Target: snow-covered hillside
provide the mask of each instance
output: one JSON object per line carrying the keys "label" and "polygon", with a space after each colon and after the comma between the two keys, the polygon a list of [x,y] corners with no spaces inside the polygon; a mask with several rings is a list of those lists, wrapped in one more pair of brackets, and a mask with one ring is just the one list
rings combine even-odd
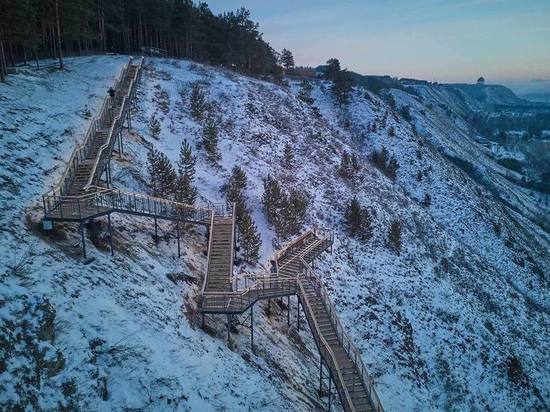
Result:
{"label": "snow-covered hillside", "polygon": [[[201,201],[222,201],[220,190],[234,164],[244,167],[249,178],[248,201],[263,238],[262,264],[273,251],[274,234],[261,210],[262,178],[271,173],[289,187],[299,188],[309,195],[308,224],[335,228],[336,239],[332,255],[325,255],[317,265],[346,327],[362,351],[386,410],[544,410],[550,397],[549,369],[548,274],[550,268],[548,235],[531,220],[546,210],[526,193],[499,176],[499,168],[469,134],[469,127],[459,110],[446,101],[453,93],[440,94],[431,87],[419,92],[422,98],[392,90],[398,108],[394,111],[383,100],[361,89],[354,92],[349,108],[339,108],[332,99],[329,83],[315,83],[313,108],[298,98],[299,83],[280,86],[189,62],[152,59],[145,68],[134,118],[135,133],[125,136],[125,157],[115,161],[114,185],[146,192],[146,152],[151,143],[175,162],[183,138],[195,145],[201,141],[202,126],[190,115],[189,94],[192,81],[202,82],[220,133],[221,162],[213,166],[198,148],[197,183]],[[30,72],[10,77],[11,84],[0,86],[2,165],[2,281],[0,349],[0,405],[7,409],[18,405],[53,410],[61,406],[84,409],[237,410],[317,410],[318,358],[308,331],[286,326],[286,317],[278,308],[269,316],[262,310],[256,318],[256,356],[249,351],[249,330],[242,325],[233,330],[230,348],[225,344],[225,318],[208,319],[208,334],[196,327],[196,298],[205,263],[205,234],[202,228],[189,228],[184,238],[184,255],[178,260],[172,225],[160,224],[164,238],[156,248],[152,236],[152,221],[114,215],[116,256],[111,258],[100,230],[87,231],[97,246],[89,252],[96,260],[85,266],[79,259],[77,228],[62,224],[49,236],[39,230],[41,194],[57,181],[75,143],[85,132],[84,104],[94,111],[125,59],[103,57],[71,60],[67,73]],[[348,236],[341,225],[346,203],[354,196],[375,215],[374,236],[366,245]],[[400,164],[395,183],[384,175],[368,160],[372,151],[385,146]],[[337,172],[343,151],[360,155],[362,169],[356,181],[344,180]],[[399,255],[386,247],[388,225],[394,218],[403,221],[403,249]],[[466,159],[481,171],[482,179],[466,173],[447,157]],[[291,143],[296,156],[292,171],[281,166],[284,143]],[[153,114],[162,122],[159,140],[149,137],[148,122]],[[398,110],[402,105],[410,106],[414,129]],[[169,273],[184,274],[187,281],[170,281]],[[421,204],[427,192],[432,204]],[[456,111],[454,116],[437,103]]]}

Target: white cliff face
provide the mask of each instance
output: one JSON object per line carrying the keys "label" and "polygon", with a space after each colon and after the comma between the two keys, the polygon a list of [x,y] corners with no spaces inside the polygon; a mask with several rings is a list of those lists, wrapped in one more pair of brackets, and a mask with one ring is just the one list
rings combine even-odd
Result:
{"label": "white cliff face", "polygon": [[[427,86],[418,91],[420,97],[392,90],[397,110],[392,110],[383,100],[363,90],[354,91],[349,107],[341,109],[332,100],[329,83],[315,82],[312,106],[298,99],[299,83],[280,86],[189,62],[152,59],[145,69],[134,116],[134,133],[125,137],[125,157],[114,162],[113,178],[116,187],[146,192],[146,152],[150,143],[176,163],[182,139],[188,139],[198,157],[196,184],[202,201],[223,201],[219,189],[236,163],[246,170],[248,178],[247,198],[262,237],[262,263],[272,254],[274,233],[261,210],[262,179],[268,174],[278,177],[284,185],[305,191],[309,197],[308,224],[335,228],[336,240],[332,255],[325,255],[317,267],[349,332],[362,352],[386,410],[543,410],[550,393],[547,374],[548,306],[549,239],[532,218],[546,209],[527,192],[501,176],[502,170],[475,141],[460,102],[453,94]],[[195,326],[196,298],[205,264],[206,237],[202,228],[189,228],[183,240],[183,257],[178,260],[174,229],[168,222],[160,225],[164,238],[156,247],[151,237],[153,222],[129,216],[113,215],[116,256],[111,258],[100,231],[88,253],[96,258],[89,266],[80,263],[77,228],[61,224],[49,238],[39,231],[40,195],[57,181],[76,141],[85,132],[84,104],[93,111],[125,61],[122,57],[71,59],[68,72],[47,75],[39,71],[10,77],[11,85],[0,87],[2,150],[12,161],[2,164],[2,225],[2,285],[0,346],[0,405],[8,409],[17,405],[53,410],[61,406],[106,409],[139,408],[161,410],[315,410],[318,406],[318,356],[308,330],[296,331],[294,310],[290,329],[286,325],[286,313],[278,308],[269,318],[262,309],[255,311],[256,356],[249,349],[250,330],[242,325],[233,330],[231,349],[226,343],[225,318],[208,319],[208,334]],[[190,82],[201,81],[219,130],[221,161],[211,165],[200,148],[202,125],[191,117],[189,103]],[[342,223],[346,203],[353,195],[374,213],[374,236],[366,245],[347,235]],[[400,163],[395,182],[384,176],[370,161],[371,152],[384,146]],[[344,150],[359,155],[362,170],[354,181],[344,180],[337,172]],[[402,250],[399,255],[385,246],[390,222],[396,218],[403,222]],[[281,166],[284,143],[293,145],[295,161],[291,171]],[[159,140],[149,137],[148,122],[154,113],[162,127]],[[166,274],[178,272],[197,279],[173,283]],[[458,164],[457,157],[475,167],[467,174]],[[411,121],[407,123],[399,109],[410,105]],[[27,250],[29,258],[16,265]],[[421,204],[428,193],[431,205]],[[260,269],[240,266],[236,271]]]}

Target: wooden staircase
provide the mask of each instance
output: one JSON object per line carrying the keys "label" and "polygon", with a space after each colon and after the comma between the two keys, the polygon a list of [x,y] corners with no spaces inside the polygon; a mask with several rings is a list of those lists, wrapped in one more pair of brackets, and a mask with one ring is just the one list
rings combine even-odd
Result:
{"label": "wooden staircase", "polygon": [[204,291],[211,291],[220,292],[231,291],[232,287],[231,281],[233,264],[234,220],[234,216],[218,216],[214,215],[210,229],[210,237],[208,257],[208,266]]}
{"label": "wooden staircase", "polygon": [[275,274],[258,276],[252,286],[243,291],[233,290],[233,262],[235,227],[234,204],[229,208],[224,205],[211,205],[207,207],[196,207],[140,194],[96,187],[112,153],[115,136],[119,133],[135,92],[143,63],[143,58],[139,64],[128,63],[115,87],[116,94],[113,99],[107,98],[98,117],[94,119],[83,144],[75,149],[59,184],[43,197],[45,220],[73,221],[82,223],[91,218],[117,212],[190,223],[208,225],[210,229],[208,252],[208,264],[201,293],[201,312],[209,313],[239,314],[250,308],[257,300],[293,295],[297,295],[302,306],[323,361],[329,370],[345,411],[383,411],[372,381],[362,361],[362,357],[345,332],[321,280],[316,276],[310,264],[315,258],[332,245],[332,235],[311,229],[283,248],[275,257],[277,270]]}
{"label": "wooden staircase", "polygon": [[[140,79],[144,59],[136,60],[130,59],[114,86],[115,93],[114,97],[106,97],[99,113],[92,121],[82,144],[78,145],[73,152],[60,182],[49,192],[43,196],[44,211],[46,220],[52,217],[61,221],[63,216],[73,219],[84,210],[89,209],[89,201],[77,203],[76,197],[87,197],[89,193],[88,188],[99,183],[99,178],[106,168],[106,162],[110,159],[115,140],[122,129],[125,117],[129,116],[129,112],[132,100],[135,96],[137,85]],[[66,213],[63,213],[62,208],[66,208]]]}
{"label": "wooden staircase", "polygon": [[[330,367],[331,363],[326,362],[331,370],[331,375],[338,380],[339,374],[342,378],[342,385],[336,385],[343,404],[346,404],[345,398],[349,395],[349,405],[344,407],[345,410],[366,411],[382,410],[380,409],[374,409],[367,391],[364,386],[362,377],[355,361],[345,349],[337,331],[336,327],[331,318],[328,307],[319,295],[319,290],[313,282],[307,279],[303,279],[301,284],[303,288],[304,296],[301,296],[303,302],[308,302],[304,305],[304,311],[308,311],[310,315],[305,317],[315,319],[318,329],[314,334],[320,332],[322,339],[329,346],[336,363],[336,367]],[[341,387],[345,387],[345,391],[341,391]]]}
{"label": "wooden staircase", "polygon": [[235,314],[242,313],[251,307],[258,300],[284,296],[297,295],[303,308],[315,341],[324,363],[330,372],[330,378],[334,383],[345,411],[370,411],[382,412],[383,408],[374,388],[374,385],[362,361],[361,353],[357,350],[344,330],[322,281],[315,274],[310,264],[315,258],[332,245],[332,235],[311,229],[282,249],[276,256],[277,275],[258,277],[254,285],[243,291],[233,291],[231,287],[231,262],[229,258],[232,254],[231,234],[233,226],[229,218],[216,218],[213,224],[209,252],[209,264],[201,296],[201,309],[203,313],[218,313]]}

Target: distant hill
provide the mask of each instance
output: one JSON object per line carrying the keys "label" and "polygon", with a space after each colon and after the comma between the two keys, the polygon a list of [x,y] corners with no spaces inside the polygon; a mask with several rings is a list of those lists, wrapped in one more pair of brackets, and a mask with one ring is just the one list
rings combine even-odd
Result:
{"label": "distant hill", "polygon": [[457,84],[442,84],[441,86],[458,90],[472,98],[483,104],[515,105],[528,103],[526,101],[517,97],[513,92],[513,91],[506,87],[501,85],[483,85],[459,83]]}

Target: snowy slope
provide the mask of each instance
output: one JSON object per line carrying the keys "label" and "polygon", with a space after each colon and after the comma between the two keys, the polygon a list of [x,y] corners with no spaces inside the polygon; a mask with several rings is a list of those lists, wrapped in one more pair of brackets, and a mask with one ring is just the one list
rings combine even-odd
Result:
{"label": "snowy slope", "polygon": [[[203,229],[189,229],[183,243],[183,259],[177,259],[173,228],[161,223],[161,233],[172,233],[156,249],[152,237],[152,221],[113,215],[116,256],[112,259],[103,236],[106,227],[100,230],[91,253],[95,260],[85,266],[81,261],[77,227],[59,224],[50,236],[40,231],[41,196],[59,177],[76,141],[83,136],[88,122],[83,117],[84,104],[88,104],[92,111],[98,109],[106,89],[113,83],[127,57],[95,57],[68,60],[66,72],[30,71],[10,78],[9,85],[0,85],[0,104],[2,164],[2,225],[0,257],[2,288],[0,303],[0,405],[2,410],[24,408],[31,410],[124,410],[128,409],[165,410],[247,410],[251,409],[274,410],[291,409],[294,405],[313,410],[318,403],[314,385],[305,385],[317,362],[310,353],[312,342],[304,348],[300,336],[275,330],[286,323],[257,315],[258,344],[274,348],[264,357],[249,358],[248,333],[236,337],[232,346],[243,350],[230,350],[224,341],[225,329],[212,324],[209,335],[195,328],[198,278],[205,270],[205,234]],[[118,163],[121,170],[132,161],[132,140],[127,144],[128,156]],[[189,282],[173,282],[167,276],[171,272],[189,276]],[[271,364],[280,365],[281,371],[274,370]],[[143,172],[136,163],[135,172]]]}
{"label": "snowy slope", "polygon": [[[427,90],[424,100],[393,90],[397,106],[410,105],[417,131],[376,96],[357,90],[348,109],[340,109],[333,103],[328,83],[316,83],[313,95],[321,117],[297,97],[299,85],[280,86],[189,62],[152,59],[145,70],[134,119],[135,133],[125,137],[125,158],[114,163],[115,186],[145,191],[147,145],[153,144],[175,162],[183,138],[196,145],[201,139],[201,125],[190,117],[189,98],[190,82],[200,80],[204,85],[220,130],[221,162],[211,165],[198,149],[197,184],[202,201],[221,201],[220,188],[235,163],[244,167],[249,177],[248,199],[263,239],[262,256],[265,260],[273,251],[273,234],[261,210],[262,178],[269,173],[309,194],[308,223],[333,227],[337,235],[333,253],[318,262],[319,272],[328,285],[343,320],[375,378],[385,410],[545,410],[549,397],[548,302],[549,237],[528,219],[543,210],[522,191],[505,185],[492,161],[486,161],[482,150],[468,134],[469,128],[451,94]],[[161,232],[169,236],[156,248],[151,238],[152,222],[132,217],[114,216],[116,258],[111,258],[103,240],[89,252],[97,259],[85,267],[79,262],[76,229],[68,226],[53,239],[36,234],[40,196],[59,175],[74,140],[54,149],[47,142],[51,135],[59,139],[60,129],[34,136],[45,116],[29,113],[29,135],[49,148],[39,155],[45,167],[58,167],[48,176],[39,167],[11,169],[3,165],[2,174],[18,188],[1,207],[14,207],[4,225],[3,242],[24,251],[34,242],[32,262],[24,268],[24,276],[8,270],[3,279],[7,293],[1,304],[2,320],[2,405],[16,405],[18,397],[53,410],[58,402],[92,408],[279,410],[315,410],[318,405],[317,357],[309,333],[287,328],[285,316],[267,316],[263,310],[255,312],[257,356],[248,350],[249,330],[241,325],[232,334],[232,351],[226,346],[224,318],[208,319],[209,335],[194,327],[198,283],[171,282],[165,274],[176,271],[198,278],[204,270],[204,229],[190,229],[184,238],[184,257],[177,260],[172,226],[161,223]],[[375,236],[364,246],[346,235],[341,225],[345,204],[354,194],[375,212]],[[100,95],[124,60],[96,59],[75,60],[71,67],[78,79],[86,79]],[[394,183],[371,165],[369,154],[384,145],[401,165]],[[351,184],[336,173],[343,150],[355,151],[362,159],[361,177]],[[388,223],[397,217],[404,222],[403,249],[399,256],[385,247]],[[476,182],[441,153],[464,157],[482,167],[485,179]],[[40,87],[53,88],[52,100],[63,101],[66,91],[52,86],[62,82],[77,82],[66,74],[56,74],[30,90],[41,94]],[[55,309],[55,340],[43,339],[48,310],[45,297]],[[293,171],[285,171],[280,160],[286,142],[293,144],[296,159]],[[32,157],[33,149],[3,144],[2,149],[13,157]],[[147,123],[153,114],[161,120],[162,130],[158,141],[149,136]],[[15,117],[6,99],[12,92],[0,89],[2,119]],[[14,259],[14,248],[3,248],[2,264],[7,267]],[[30,331],[25,348],[11,325]],[[109,62],[114,71],[96,79],[98,67]],[[71,119],[81,132],[87,122],[75,114]],[[451,117],[443,108],[427,102],[442,102],[457,112]],[[53,366],[57,349],[63,354],[63,368]],[[494,194],[510,202],[515,196],[520,213],[512,209]],[[419,205],[426,192],[433,198],[430,208]],[[28,354],[45,347],[44,361]],[[34,379],[37,362],[43,366],[40,383]],[[22,135],[3,128],[10,142]],[[25,381],[23,393],[10,382]],[[27,82],[29,76],[18,76],[13,82]],[[23,100],[22,107],[32,107],[31,100]],[[393,125],[396,137],[387,134]]]}

